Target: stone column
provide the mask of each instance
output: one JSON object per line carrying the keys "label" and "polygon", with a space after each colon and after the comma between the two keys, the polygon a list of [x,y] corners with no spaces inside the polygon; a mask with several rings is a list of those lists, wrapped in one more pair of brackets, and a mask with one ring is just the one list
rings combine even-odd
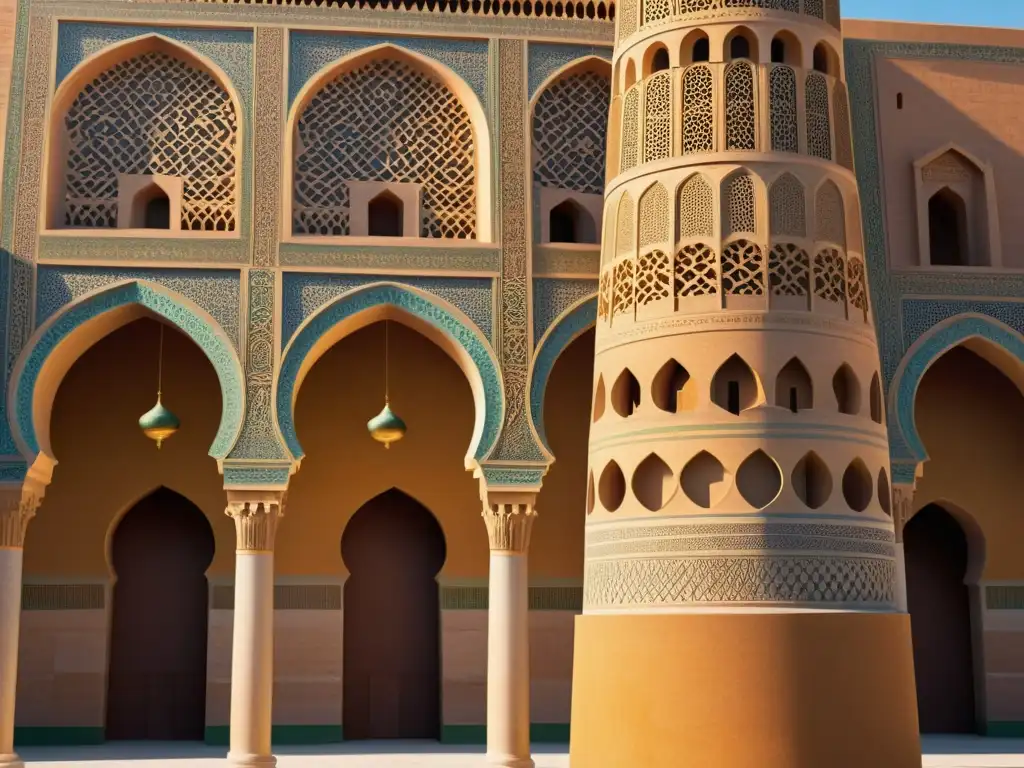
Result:
{"label": "stone column", "polygon": [[535,494],[517,492],[485,493],[483,516],[488,531],[490,547],[488,637],[487,726],[487,760],[488,764],[516,768],[532,768],[534,763],[530,755],[530,695],[527,558],[531,528],[537,513],[534,508]]}
{"label": "stone column", "polygon": [[229,490],[226,514],[233,518],[236,526],[236,563],[231,686],[229,763],[240,766],[275,766],[277,760],[271,753],[271,726],[273,679],[274,542],[277,525],[283,513],[284,492]]}
{"label": "stone column", "polygon": [[894,483],[892,489],[892,502],[895,537],[896,571],[897,584],[896,589],[896,601],[898,610],[904,612],[908,611],[906,568],[903,538],[903,530],[913,511],[914,484]]}
{"label": "stone column", "polygon": [[23,549],[28,522],[34,515],[42,498],[42,489],[29,484],[0,487],[0,768],[21,768],[23,763],[14,751],[14,731],[18,662],[18,649],[21,603]]}

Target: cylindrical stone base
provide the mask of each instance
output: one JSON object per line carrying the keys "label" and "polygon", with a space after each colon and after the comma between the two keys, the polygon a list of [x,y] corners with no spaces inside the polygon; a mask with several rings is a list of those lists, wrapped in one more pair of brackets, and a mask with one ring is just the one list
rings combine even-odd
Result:
{"label": "cylindrical stone base", "polygon": [[909,616],[905,614],[839,613],[708,613],[651,615],[583,615],[576,618],[570,757],[572,768],[850,768],[920,768],[921,760]]}

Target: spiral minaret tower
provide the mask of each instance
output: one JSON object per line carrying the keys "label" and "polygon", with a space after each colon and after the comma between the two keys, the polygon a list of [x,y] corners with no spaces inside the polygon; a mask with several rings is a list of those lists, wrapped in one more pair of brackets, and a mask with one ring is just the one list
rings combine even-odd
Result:
{"label": "spiral minaret tower", "polygon": [[917,768],[920,764],[912,656],[901,555],[892,524],[888,445],[877,346],[868,292],[837,0],[623,0],[618,7],[596,343],[593,418],[590,435],[584,609],[576,624],[571,750],[573,768],[741,768]]}

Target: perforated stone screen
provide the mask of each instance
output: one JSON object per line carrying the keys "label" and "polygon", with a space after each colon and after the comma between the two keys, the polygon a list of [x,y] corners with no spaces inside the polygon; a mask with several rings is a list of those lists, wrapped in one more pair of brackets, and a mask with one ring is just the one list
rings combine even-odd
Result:
{"label": "perforated stone screen", "polygon": [[349,235],[349,181],[405,182],[422,184],[421,237],[470,239],[476,237],[475,152],[471,117],[456,95],[444,84],[404,61],[377,59],[344,73],[324,86],[308,103],[298,120],[294,170],[293,230],[296,234]]}
{"label": "perforated stone screen", "polygon": [[68,139],[64,225],[80,227],[117,227],[118,174],[164,174],[183,178],[181,229],[190,230],[232,231],[236,228],[237,147],[238,119],[228,92],[209,74],[163,52],[148,52],[107,69],[85,87],[72,104],[64,120]]}
{"label": "perforated stone screen", "polygon": [[579,72],[560,79],[551,84],[539,97],[534,108],[533,123],[534,163],[534,182],[541,186],[572,190],[586,194],[601,194],[604,189],[605,153],[610,95],[610,81],[607,76],[593,72]]}

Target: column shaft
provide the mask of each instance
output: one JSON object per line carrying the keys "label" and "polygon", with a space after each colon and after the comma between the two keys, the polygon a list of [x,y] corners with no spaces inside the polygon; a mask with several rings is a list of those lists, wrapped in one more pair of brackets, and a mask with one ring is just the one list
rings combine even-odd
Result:
{"label": "column shaft", "polygon": [[23,549],[14,547],[0,547],[0,765],[4,768],[20,768],[23,764],[15,753],[13,745],[17,680],[19,630],[20,619]]}
{"label": "column shaft", "polygon": [[271,732],[273,673],[273,589],[274,573],[272,553],[239,551],[236,555],[235,591],[232,661],[229,761],[237,765],[276,765],[276,760],[271,753]]}
{"label": "column shaft", "polygon": [[517,768],[534,766],[530,755],[530,715],[529,706],[530,686],[528,620],[528,581],[526,552],[490,551],[488,636],[487,731],[487,759],[490,764]]}

